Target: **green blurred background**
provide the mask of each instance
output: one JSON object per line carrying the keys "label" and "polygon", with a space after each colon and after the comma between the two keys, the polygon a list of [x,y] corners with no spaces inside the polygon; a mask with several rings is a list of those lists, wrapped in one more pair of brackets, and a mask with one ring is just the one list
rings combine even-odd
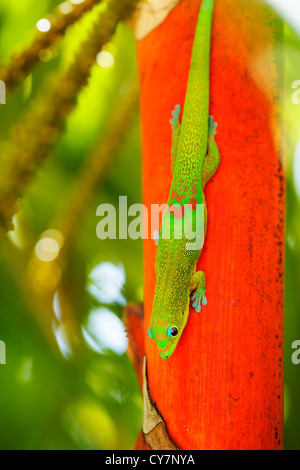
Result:
{"label": "green blurred background", "polygon": [[[106,45],[107,59],[95,64],[88,87],[80,94],[78,105],[68,120],[67,130],[35,177],[20,205],[20,211],[15,219],[16,231],[9,234],[0,251],[0,339],[6,342],[7,364],[0,367],[0,449],[133,449],[141,425],[142,402],[135,373],[126,354],[127,340],[121,319],[126,301],[137,302],[143,299],[143,271],[142,242],[130,240],[98,240],[96,236],[96,207],[102,203],[113,203],[117,208],[119,195],[127,195],[129,204],[141,202],[141,173],[140,128],[138,111],[130,125],[112,168],[105,176],[103,184],[98,188],[79,225],[72,227],[72,240],[67,267],[63,274],[60,291],[53,296],[51,328],[44,328],[40,299],[36,302],[32,294],[29,300],[24,293],[24,282],[36,253],[44,252],[43,240],[53,221],[61,215],[93,145],[105,131],[115,105],[122,102],[126,90],[137,82],[135,42],[128,26],[121,23],[112,42]],[[300,78],[299,36],[286,26],[284,47],[286,60],[285,97],[287,148],[287,188],[285,334],[285,449],[300,449],[300,435],[298,424],[300,417],[300,367],[291,362],[291,343],[300,337],[300,148],[295,152],[299,140],[300,106],[292,104],[292,82]],[[95,12],[91,12],[68,31],[60,46],[41,56],[41,63],[0,109],[0,144],[7,139],[9,129],[35,97],[48,73],[70,63],[78,46],[90,31]],[[30,43],[38,20],[61,2],[51,0],[0,0],[0,64],[8,61],[12,53]],[[42,289],[43,280],[33,276],[34,292]]]}

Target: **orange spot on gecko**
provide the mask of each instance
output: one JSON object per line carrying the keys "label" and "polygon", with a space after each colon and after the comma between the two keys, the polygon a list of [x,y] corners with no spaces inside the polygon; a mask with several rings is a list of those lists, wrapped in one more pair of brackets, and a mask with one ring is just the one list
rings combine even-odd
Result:
{"label": "orange spot on gecko", "polygon": [[173,213],[175,218],[178,219],[182,218],[184,215],[185,207],[183,206],[177,206],[171,205],[169,208],[169,213]]}
{"label": "orange spot on gecko", "polygon": [[188,204],[192,206],[192,210],[196,210],[198,202],[196,197],[190,199]]}

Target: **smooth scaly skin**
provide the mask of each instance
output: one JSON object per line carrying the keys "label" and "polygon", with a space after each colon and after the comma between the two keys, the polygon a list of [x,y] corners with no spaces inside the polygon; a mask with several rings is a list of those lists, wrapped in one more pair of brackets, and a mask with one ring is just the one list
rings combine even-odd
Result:
{"label": "smooth scaly skin", "polygon": [[[201,311],[201,304],[205,306],[207,302],[205,297],[206,285],[205,275],[202,271],[196,272],[197,263],[203,249],[193,250],[186,250],[186,244],[192,241],[184,236],[177,240],[172,229],[179,219],[184,220],[190,210],[192,215],[192,227],[194,232],[196,227],[196,204],[204,204],[204,235],[206,234],[207,214],[204,193],[205,185],[216,172],[219,162],[219,152],[214,138],[216,126],[209,114],[210,43],[213,6],[214,0],[203,0],[196,29],[186,97],[181,124],[180,117],[181,107],[176,105],[171,122],[173,129],[172,164],[173,179],[168,202],[168,206],[179,205],[175,211],[164,215],[162,225],[156,261],[156,286],[149,335],[156,343],[162,358],[167,359],[173,354],[188,320],[190,300],[197,313]],[[167,239],[163,237],[163,231],[167,226],[169,219],[171,227],[171,238]],[[179,331],[175,337],[170,336],[170,330],[174,327]],[[181,206],[191,204],[189,209],[184,210]]]}

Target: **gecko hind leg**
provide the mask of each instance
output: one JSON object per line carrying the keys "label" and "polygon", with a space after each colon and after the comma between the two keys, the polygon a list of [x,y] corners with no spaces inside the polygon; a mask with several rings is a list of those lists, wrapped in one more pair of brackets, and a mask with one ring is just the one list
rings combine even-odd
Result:
{"label": "gecko hind leg", "polygon": [[207,305],[206,292],[206,277],[203,271],[198,271],[196,272],[195,272],[191,279],[190,284],[191,302],[193,307],[198,314],[201,310],[201,307]]}
{"label": "gecko hind leg", "polygon": [[208,146],[208,150],[203,167],[202,172],[202,176],[203,188],[216,172],[219,165],[220,159],[219,151],[215,139],[217,124],[211,115],[209,118],[209,127]]}
{"label": "gecko hind leg", "polygon": [[176,105],[172,113],[173,118],[170,121],[173,130],[172,145],[172,150],[171,154],[172,158],[172,173],[174,174],[176,160],[178,145],[180,134],[180,129],[181,125],[180,123],[181,105]]}

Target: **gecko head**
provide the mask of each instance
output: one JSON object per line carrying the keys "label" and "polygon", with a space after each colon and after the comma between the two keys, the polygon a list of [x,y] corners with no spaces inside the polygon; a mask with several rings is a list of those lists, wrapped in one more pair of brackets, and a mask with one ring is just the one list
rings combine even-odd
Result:
{"label": "gecko head", "polygon": [[169,359],[174,352],[180,339],[186,325],[189,316],[190,304],[190,291],[189,287],[190,277],[190,259],[181,257],[179,262],[173,264],[171,273],[164,269],[161,277],[156,279],[156,287],[153,304],[150,327],[148,331],[149,337],[154,340],[158,348],[159,353],[162,359]]}
{"label": "gecko head", "polygon": [[171,357],[175,350],[179,341],[187,321],[188,315],[189,312],[181,312],[179,316],[177,315],[173,317],[177,319],[171,323],[166,322],[162,320],[157,320],[157,322],[153,322],[148,330],[148,334],[151,339],[155,341],[162,359],[167,359]]}
{"label": "gecko head", "polygon": [[149,337],[155,341],[158,347],[160,356],[164,359],[168,359],[173,353],[177,345],[179,338],[180,334],[179,329],[176,325],[171,325],[164,329],[152,327],[149,328],[148,333]]}

